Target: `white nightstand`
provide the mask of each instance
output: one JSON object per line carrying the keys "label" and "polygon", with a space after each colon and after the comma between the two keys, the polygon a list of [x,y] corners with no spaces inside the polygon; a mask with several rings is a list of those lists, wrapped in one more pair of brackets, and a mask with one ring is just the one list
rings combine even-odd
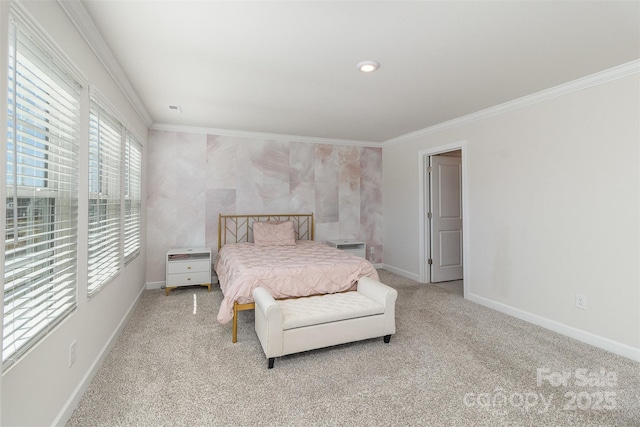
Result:
{"label": "white nightstand", "polygon": [[366,259],[366,243],[362,241],[354,240],[336,240],[326,241],[326,244],[335,248],[346,251],[358,256]]}
{"label": "white nightstand", "polygon": [[185,286],[199,285],[208,287],[209,293],[211,289],[211,250],[208,248],[185,248],[181,249],[172,249],[167,252],[166,265],[166,296],[173,289],[178,287]]}

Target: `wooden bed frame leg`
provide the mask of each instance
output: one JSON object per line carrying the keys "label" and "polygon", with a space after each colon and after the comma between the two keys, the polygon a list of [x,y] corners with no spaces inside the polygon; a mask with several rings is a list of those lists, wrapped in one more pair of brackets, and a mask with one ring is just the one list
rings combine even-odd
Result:
{"label": "wooden bed frame leg", "polygon": [[237,343],[237,316],[238,318],[237,302],[234,302],[233,313],[233,317],[232,338],[232,343]]}
{"label": "wooden bed frame leg", "polygon": [[384,343],[389,343],[390,341],[391,335],[387,335],[383,337]]}
{"label": "wooden bed frame leg", "polygon": [[275,358],[271,357],[273,358],[268,358],[268,369],[272,369],[274,365],[274,360]]}

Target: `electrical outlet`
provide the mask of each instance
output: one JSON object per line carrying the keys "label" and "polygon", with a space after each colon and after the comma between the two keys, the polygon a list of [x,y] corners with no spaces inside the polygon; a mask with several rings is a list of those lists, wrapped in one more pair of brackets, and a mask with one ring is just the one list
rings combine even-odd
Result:
{"label": "electrical outlet", "polygon": [[370,254],[373,255],[375,254],[375,248],[374,246],[370,246],[369,251]]}
{"label": "electrical outlet", "polygon": [[575,294],[575,306],[580,309],[586,310],[587,308],[587,297],[583,295],[579,294]]}
{"label": "electrical outlet", "polygon": [[69,351],[69,367],[71,367],[74,365],[76,358],[76,342],[75,340],[70,344]]}

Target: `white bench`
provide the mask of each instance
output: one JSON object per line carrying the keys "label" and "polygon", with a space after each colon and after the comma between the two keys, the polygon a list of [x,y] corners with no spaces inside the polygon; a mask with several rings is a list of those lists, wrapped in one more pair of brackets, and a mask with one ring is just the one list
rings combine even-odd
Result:
{"label": "white bench", "polygon": [[351,342],[384,336],[384,342],[388,343],[395,332],[395,304],[397,297],[397,291],[390,287],[368,277],[361,277],[358,282],[356,291],[282,300],[275,300],[265,288],[258,287],[253,292],[255,304],[255,329],[267,359],[269,370],[273,367],[275,357]]}

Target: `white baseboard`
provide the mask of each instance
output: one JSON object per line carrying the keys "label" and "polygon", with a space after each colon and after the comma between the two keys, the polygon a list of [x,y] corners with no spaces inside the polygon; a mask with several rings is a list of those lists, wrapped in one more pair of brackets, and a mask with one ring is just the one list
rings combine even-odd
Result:
{"label": "white baseboard", "polygon": [[146,290],[159,289],[164,289],[166,285],[166,282],[164,281],[158,281],[156,282],[147,282],[145,288]]}
{"label": "white baseboard", "polygon": [[[415,281],[420,281],[419,275],[412,273],[408,271],[397,268],[383,263],[380,268],[382,268],[391,272],[399,275],[403,277],[408,278]],[[378,268],[377,265],[376,268]]]}
{"label": "white baseboard", "polygon": [[465,297],[471,301],[495,310],[509,315],[580,341],[610,352],[630,359],[640,363],[640,349],[636,348],[566,325],[498,302],[473,294],[469,294]]}
{"label": "white baseboard", "polygon": [[61,425],[65,425],[67,421],[71,418],[73,412],[78,405],[87,388],[88,388],[105,358],[115,343],[117,338],[125,325],[134,309],[138,304],[145,287],[142,287],[139,293],[134,300],[114,331],[109,338],[69,398],[54,421],[52,425],[56,426]]}

